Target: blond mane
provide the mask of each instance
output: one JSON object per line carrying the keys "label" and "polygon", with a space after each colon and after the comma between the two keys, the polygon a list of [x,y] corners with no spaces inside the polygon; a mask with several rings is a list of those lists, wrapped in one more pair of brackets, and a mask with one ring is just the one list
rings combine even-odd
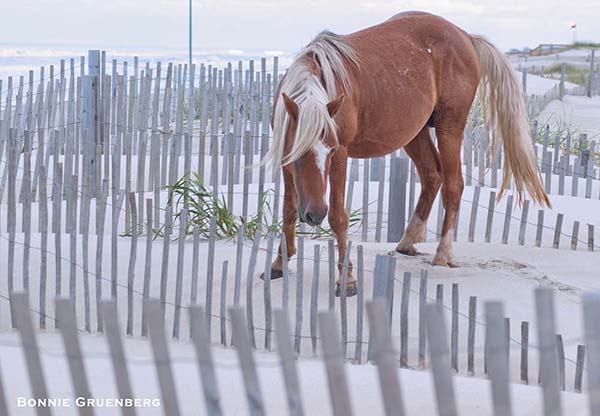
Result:
{"label": "blond mane", "polygon": [[[284,78],[279,87],[279,95],[273,116],[273,144],[263,159],[263,163],[273,162],[278,165],[286,165],[297,160],[327,134],[336,135],[336,126],[335,122],[328,112],[326,104],[338,96],[336,81],[338,79],[344,91],[349,91],[349,81],[347,69],[344,65],[344,58],[357,65],[358,61],[354,50],[341,36],[326,31],[321,33],[302,50],[288,69]],[[283,155],[285,137],[290,119],[280,95],[285,93],[296,102],[299,108],[298,121],[293,145],[289,154]],[[323,81],[312,72],[309,65],[311,59],[318,63]]]}

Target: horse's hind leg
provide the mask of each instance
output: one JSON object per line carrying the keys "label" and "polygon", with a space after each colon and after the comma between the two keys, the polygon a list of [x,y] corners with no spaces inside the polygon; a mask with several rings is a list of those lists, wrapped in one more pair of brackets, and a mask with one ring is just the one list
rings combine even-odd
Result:
{"label": "horse's hind leg", "polygon": [[440,240],[435,256],[432,262],[433,265],[452,266],[452,230],[455,224],[457,214],[464,186],[461,168],[460,150],[466,118],[466,114],[454,118],[452,117],[447,118],[445,122],[436,123],[436,131],[441,162],[443,182],[442,189],[442,196],[445,212]]}
{"label": "horse's hind leg", "polygon": [[442,182],[440,158],[438,151],[433,142],[430,136],[428,127],[426,125],[413,140],[407,145],[404,148],[409,156],[413,161],[417,169],[421,184],[421,190],[417,205],[406,230],[401,240],[397,246],[396,251],[408,255],[416,255],[417,251],[414,244],[423,241],[425,238],[426,224],[432,207],[433,202]]}

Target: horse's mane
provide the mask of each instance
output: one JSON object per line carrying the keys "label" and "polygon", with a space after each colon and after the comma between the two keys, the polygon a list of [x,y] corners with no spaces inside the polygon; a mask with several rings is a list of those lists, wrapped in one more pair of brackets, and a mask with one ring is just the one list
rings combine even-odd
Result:
{"label": "horse's mane", "polygon": [[[347,69],[344,65],[344,59],[357,65],[358,61],[355,51],[341,36],[327,31],[323,31],[303,49],[299,53],[288,69],[279,87],[277,103],[273,111],[273,129],[274,137],[273,144],[263,159],[263,163],[271,161],[277,164],[285,165],[293,162],[298,159],[326,134],[336,134],[336,125],[333,119],[329,114],[326,106],[328,102],[337,98],[336,79],[340,83],[345,92],[349,90],[349,81]],[[298,120],[294,143],[289,154],[283,155],[285,137],[290,121],[281,96],[284,92],[298,104],[299,110]],[[311,68],[312,63],[317,63],[321,73],[321,77],[315,75]]]}

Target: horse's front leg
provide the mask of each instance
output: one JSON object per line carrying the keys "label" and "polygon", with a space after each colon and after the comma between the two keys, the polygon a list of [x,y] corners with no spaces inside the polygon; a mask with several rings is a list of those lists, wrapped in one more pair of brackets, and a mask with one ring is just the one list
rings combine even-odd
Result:
{"label": "horse's front leg", "polygon": [[[349,218],[344,205],[347,162],[347,151],[345,147],[340,146],[332,156],[330,171],[330,206],[328,214],[328,218],[329,224],[336,237],[338,246],[338,263],[339,277],[337,283],[336,296],[340,295],[342,281],[343,263],[346,252]],[[356,282],[353,276],[352,269],[352,261],[348,262],[348,275],[346,289],[346,296],[354,296],[357,292]]]}
{"label": "horse's front leg", "polygon": [[[285,237],[288,260],[296,253],[295,242],[295,232],[298,215],[298,203],[297,194],[295,189],[293,177],[288,167],[283,167],[284,187],[283,218],[283,222],[282,229]],[[271,275],[271,279],[277,279],[283,277],[282,245],[280,244],[277,258],[272,264]]]}

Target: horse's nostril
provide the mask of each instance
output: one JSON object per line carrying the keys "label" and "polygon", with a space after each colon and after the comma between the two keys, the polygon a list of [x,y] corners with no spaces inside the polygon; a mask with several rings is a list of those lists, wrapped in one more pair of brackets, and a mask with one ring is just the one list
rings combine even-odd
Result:
{"label": "horse's nostril", "polygon": [[320,210],[312,211],[314,210],[306,211],[304,214],[305,219],[308,224],[315,226],[320,225],[326,215],[327,211],[327,209],[323,209],[325,210]]}

